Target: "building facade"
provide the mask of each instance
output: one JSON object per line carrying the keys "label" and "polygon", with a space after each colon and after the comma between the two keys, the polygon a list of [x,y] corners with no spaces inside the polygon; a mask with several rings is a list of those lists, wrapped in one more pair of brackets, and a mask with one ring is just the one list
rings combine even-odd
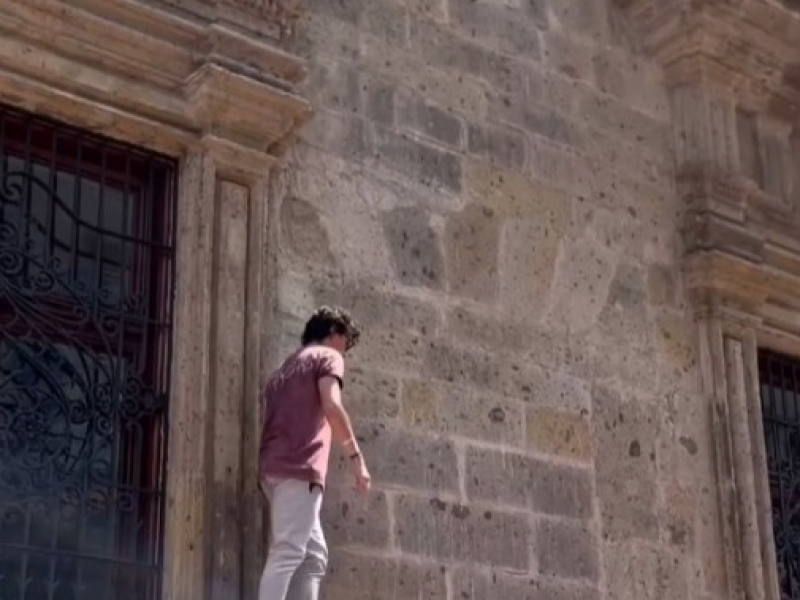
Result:
{"label": "building facade", "polygon": [[364,340],[350,360],[346,394],[378,488],[367,501],[354,498],[337,455],[324,511],[332,553],[325,597],[369,599],[800,600],[800,90],[800,6],[792,0],[310,0],[4,0],[0,5],[0,600],[127,598],[186,600],[254,599],[269,530],[255,480],[260,376],[294,346],[307,313],[322,302],[348,305],[365,327]]}

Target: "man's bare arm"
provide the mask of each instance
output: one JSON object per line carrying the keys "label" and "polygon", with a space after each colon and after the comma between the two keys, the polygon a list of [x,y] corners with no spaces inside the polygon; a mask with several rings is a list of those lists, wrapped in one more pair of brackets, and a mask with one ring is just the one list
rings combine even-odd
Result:
{"label": "man's bare arm", "polygon": [[320,378],[318,385],[321,400],[324,413],[331,427],[334,439],[347,447],[348,451],[357,452],[355,436],[349,416],[342,403],[340,384],[335,377],[327,376]]}
{"label": "man's bare arm", "polygon": [[320,379],[318,385],[325,415],[331,427],[334,438],[341,443],[348,455],[350,468],[355,478],[355,486],[358,491],[365,493],[369,491],[371,484],[371,478],[365,462],[357,443],[350,419],[342,404],[339,381],[333,377],[327,376]]}

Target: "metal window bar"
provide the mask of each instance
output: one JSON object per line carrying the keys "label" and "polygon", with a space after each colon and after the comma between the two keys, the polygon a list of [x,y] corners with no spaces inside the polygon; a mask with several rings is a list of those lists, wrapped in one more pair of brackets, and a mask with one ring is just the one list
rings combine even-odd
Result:
{"label": "metal window bar", "polygon": [[800,600],[800,360],[763,350],[759,354],[759,366],[760,388],[770,491],[779,580],[782,600]]}
{"label": "metal window bar", "polygon": [[160,596],[163,553],[164,495],[173,296],[176,182],[173,160],[0,104],[0,600],[156,599]]}

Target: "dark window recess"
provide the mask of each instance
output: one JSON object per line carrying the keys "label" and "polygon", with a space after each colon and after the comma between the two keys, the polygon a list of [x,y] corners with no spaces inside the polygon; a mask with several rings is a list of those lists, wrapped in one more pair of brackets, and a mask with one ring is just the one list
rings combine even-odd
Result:
{"label": "dark window recess", "polygon": [[800,600],[800,361],[762,350],[759,355],[760,387],[772,508],[774,536],[776,545],[779,581],[783,600]]}
{"label": "dark window recess", "polygon": [[0,600],[156,599],[160,594],[164,519],[164,491],[174,260],[175,169],[172,160],[0,105]]}

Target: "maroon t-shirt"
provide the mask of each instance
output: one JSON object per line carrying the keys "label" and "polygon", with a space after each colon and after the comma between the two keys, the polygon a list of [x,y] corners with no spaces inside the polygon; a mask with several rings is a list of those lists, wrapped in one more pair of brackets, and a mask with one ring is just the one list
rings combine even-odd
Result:
{"label": "maroon t-shirt", "polygon": [[331,442],[331,429],[324,414],[318,389],[318,382],[322,377],[331,376],[342,382],[344,374],[344,360],[339,352],[326,346],[312,345],[300,349],[288,357],[277,371],[272,374],[265,384],[262,397],[264,418],[260,446],[260,481],[267,477],[298,479],[324,485],[327,471]]}

